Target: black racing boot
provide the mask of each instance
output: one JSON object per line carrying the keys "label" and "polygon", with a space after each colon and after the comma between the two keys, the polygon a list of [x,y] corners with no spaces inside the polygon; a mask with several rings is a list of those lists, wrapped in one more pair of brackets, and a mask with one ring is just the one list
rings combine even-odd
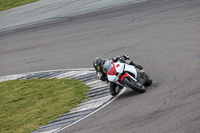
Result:
{"label": "black racing boot", "polygon": [[140,65],[136,65],[135,62],[134,64],[132,60],[129,65],[133,65],[134,66],[140,70],[141,70],[144,68]]}

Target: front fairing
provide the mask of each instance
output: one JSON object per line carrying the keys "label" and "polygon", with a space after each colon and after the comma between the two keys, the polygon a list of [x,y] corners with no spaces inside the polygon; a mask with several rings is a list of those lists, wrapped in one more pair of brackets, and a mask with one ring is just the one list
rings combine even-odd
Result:
{"label": "front fairing", "polygon": [[120,63],[120,62],[113,63],[113,61],[112,60],[108,60],[104,63],[103,68],[104,72],[106,73],[109,81],[113,82],[118,80],[118,76],[117,75],[123,72],[124,67],[124,63]]}
{"label": "front fairing", "polygon": [[115,66],[112,61],[113,60],[107,60],[103,65],[103,71],[108,75],[116,75],[117,72]]}
{"label": "front fairing", "polygon": [[137,71],[135,67],[131,65],[125,64],[125,68],[124,71],[131,73],[135,76],[136,79],[137,77]]}
{"label": "front fairing", "polygon": [[108,60],[104,63],[103,68],[104,73],[108,74],[107,75],[107,77],[110,82],[114,82],[116,80],[117,76],[116,77],[117,72],[115,66],[116,65],[114,65],[112,60]]}
{"label": "front fairing", "polygon": [[112,82],[114,82],[119,78],[115,75],[107,75],[109,81]]}

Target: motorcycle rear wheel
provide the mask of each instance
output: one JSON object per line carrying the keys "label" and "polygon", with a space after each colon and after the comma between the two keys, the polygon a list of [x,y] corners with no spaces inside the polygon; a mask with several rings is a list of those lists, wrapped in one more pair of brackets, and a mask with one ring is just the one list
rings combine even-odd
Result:
{"label": "motorcycle rear wheel", "polygon": [[130,81],[132,79],[124,78],[123,81],[124,85],[125,84],[132,89],[140,93],[144,93],[146,90],[144,86],[140,84],[140,85],[136,83],[138,82]]}
{"label": "motorcycle rear wheel", "polygon": [[144,75],[146,79],[146,81],[144,85],[147,87],[151,85],[152,84],[152,80],[145,72]]}

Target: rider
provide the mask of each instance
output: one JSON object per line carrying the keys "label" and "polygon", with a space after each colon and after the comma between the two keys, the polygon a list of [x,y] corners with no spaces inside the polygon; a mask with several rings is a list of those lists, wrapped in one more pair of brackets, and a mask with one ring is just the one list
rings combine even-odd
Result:
{"label": "rider", "polygon": [[[108,83],[109,82],[107,76],[107,75],[108,74],[104,73],[103,68],[102,68],[104,63],[106,60],[101,59],[103,58],[97,57],[96,57],[93,62],[93,67],[95,68],[98,80],[99,78],[100,80]],[[114,62],[120,61],[121,63],[125,63],[131,65],[132,65],[141,70],[143,69],[143,67],[139,65],[137,65],[134,63],[133,62],[128,55],[123,55],[121,56],[117,56],[116,58],[112,58],[110,59]],[[113,96],[115,96],[120,92],[118,91],[123,88],[119,88],[120,86],[114,83],[110,83],[110,94]]]}

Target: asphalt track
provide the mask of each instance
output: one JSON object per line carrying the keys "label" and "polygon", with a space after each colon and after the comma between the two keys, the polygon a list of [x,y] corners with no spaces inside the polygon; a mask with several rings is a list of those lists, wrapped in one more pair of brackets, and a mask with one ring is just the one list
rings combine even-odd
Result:
{"label": "asphalt track", "polygon": [[200,0],[149,0],[144,2],[118,7],[77,16],[62,18],[47,22],[24,27],[0,33],[0,76],[4,75],[34,71],[39,71],[53,69],[70,68],[91,67],[93,58],[97,56],[108,58],[123,54],[128,54],[135,62],[144,66],[144,70],[154,79],[157,79],[158,87],[149,87],[145,93],[141,94],[128,90],[112,103],[96,113],[74,125],[61,131],[60,133],[151,133],[200,133],[200,127],[200,67]]}

